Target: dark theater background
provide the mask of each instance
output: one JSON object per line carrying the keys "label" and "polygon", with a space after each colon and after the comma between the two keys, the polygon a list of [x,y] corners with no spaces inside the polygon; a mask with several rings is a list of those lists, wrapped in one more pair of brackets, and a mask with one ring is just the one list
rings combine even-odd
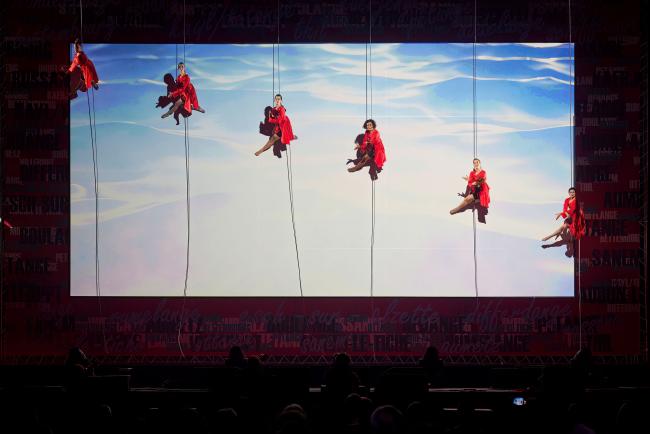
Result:
{"label": "dark theater background", "polygon": [[[71,432],[306,433],[522,433],[526,432],[607,433],[647,432],[649,399],[647,257],[648,174],[647,71],[647,2],[570,0],[332,1],[82,0],[25,0],[0,2],[2,38],[1,56],[2,260],[0,323],[0,383],[2,432],[67,433]],[[285,296],[193,296],[191,284],[185,297],[182,281],[175,296],[104,295],[92,284],[87,295],[71,295],[73,176],[72,130],[75,126],[69,94],[72,43],[80,36],[88,47],[115,44],[168,44],[176,47],[176,60],[186,44],[278,44],[360,44],[361,49],[384,44],[469,44],[503,44],[573,43],[572,153],[570,167],[586,223],[579,253],[565,259],[574,267],[574,296],[401,296],[397,287],[394,296],[299,296]],[[296,122],[298,102],[291,102],[291,72],[282,76],[283,93],[299,138],[294,146],[308,147]],[[107,149],[112,147],[85,118],[83,141]],[[174,256],[185,271],[187,222],[183,213],[177,227],[183,241]],[[293,274],[301,240],[289,231],[291,255],[285,258]],[[389,159],[377,183],[400,175],[390,171],[391,145],[384,134]],[[98,91],[88,93],[100,104],[112,81],[100,79]],[[289,220],[285,174],[281,185],[282,209]],[[206,107],[207,114],[194,113],[190,119],[218,116],[219,107]],[[295,170],[296,194],[309,182]],[[182,154],[183,119],[174,137]],[[370,240],[370,213],[360,230]],[[185,213],[185,176],[179,205]],[[94,219],[87,239],[94,250]],[[550,217],[540,235],[558,224]],[[79,92],[80,108],[86,110],[86,93]],[[103,255],[97,265],[101,271],[111,258]],[[478,110],[490,111],[481,100],[479,80]],[[172,52],[161,71],[176,63]],[[114,256],[135,248],[124,244]],[[263,120],[263,105],[252,110]],[[467,273],[475,273],[469,253]],[[367,279],[366,263],[357,270]],[[83,169],[92,177],[92,162]],[[472,93],[471,71],[466,90]],[[282,171],[286,160],[274,161]],[[87,256],[94,265],[95,251]]]}

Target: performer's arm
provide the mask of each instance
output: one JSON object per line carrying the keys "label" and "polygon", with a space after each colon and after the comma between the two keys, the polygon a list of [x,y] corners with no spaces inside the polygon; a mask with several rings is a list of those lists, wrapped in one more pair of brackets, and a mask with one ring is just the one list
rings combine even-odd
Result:
{"label": "performer's arm", "polygon": [[72,62],[70,66],[67,71],[69,73],[75,72],[73,71],[80,66],[79,60],[78,57],[80,57],[76,54],[74,57]]}
{"label": "performer's arm", "polygon": [[190,80],[189,75],[185,75],[179,80],[177,80],[177,89],[170,94],[171,97],[178,97],[184,94],[190,82]]}

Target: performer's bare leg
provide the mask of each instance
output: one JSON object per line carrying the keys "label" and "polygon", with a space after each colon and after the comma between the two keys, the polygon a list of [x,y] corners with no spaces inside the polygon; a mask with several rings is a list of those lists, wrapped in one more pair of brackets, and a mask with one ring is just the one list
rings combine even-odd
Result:
{"label": "performer's bare leg", "polygon": [[347,169],[349,173],[355,172],[360,170],[368,164],[370,160],[370,158],[366,153],[356,165],[352,167]]}
{"label": "performer's bare leg", "polygon": [[161,116],[161,118],[165,118],[171,115],[177,111],[183,103],[182,99],[179,98],[169,110]]}
{"label": "performer's bare leg", "polygon": [[468,194],[461,202],[457,207],[450,210],[450,214],[452,215],[457,213],[461,210],[469,206],[475,200],[473,195],[472,194]]}
{"label": "performer's bare leg", "polygon": [[557,230],[547,236],[543,238],[542,237],[542,241],[546,241],[550,239],[551,238],[560,236],[567,226],[563,223]]}
{"label": "performer's bare leg", "polygon": [[273,145],[279,138],[280,137],[275,134],[273,134],[269,139],[266,144],[257,151],[255,153],[256,156],[258,156],[272,147]]}

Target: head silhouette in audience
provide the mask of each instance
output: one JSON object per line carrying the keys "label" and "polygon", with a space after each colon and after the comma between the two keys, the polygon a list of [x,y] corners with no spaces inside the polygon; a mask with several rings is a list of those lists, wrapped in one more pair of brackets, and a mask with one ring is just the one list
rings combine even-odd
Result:
{"label": "head silhouette in audience", "polygon": [[329,370],[326,375],[326,380],[327,392],[333,398],[342,400],[351,393],[356,392],[359,385],[359,379],[356,373],[352,370],[351,363],[351,359],[347,353],[339,353],[335,355],[332,367]]}
{"label": "head silhouette in audience", "polygon": [[247,360],[240,346],[234,346],[230,348],[229,355],[225,363],[227,367],[240,368],[245,368],[247,365]]}
{"label": "head silhouette in audience", "polygon": [[394,434],[403,432],[403,414],[395,407],[391,405],[384,405],[377,408],[372,414],[370,420],[371,428],[373,434]]}
{"label": "head silhouette in audience", "polygon": [[277,428],[276,433],[281,434],[304,434],[308,433],[308,423],[307,414],[301,406],[297,404],[290,404],[284,408],[277,418]]}

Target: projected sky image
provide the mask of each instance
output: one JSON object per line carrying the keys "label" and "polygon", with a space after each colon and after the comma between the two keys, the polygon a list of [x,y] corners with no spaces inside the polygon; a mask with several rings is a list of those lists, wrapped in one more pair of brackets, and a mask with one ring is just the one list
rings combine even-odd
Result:
{"label": "projected sky image", "polygon": [[[367,115],[376,120],[388,157],[375,187],[374,296],[475,297],[473,212],[450,215],[448,211],[459,203],[473,159],[472,44],[444,44],[372,44],[372,107],[366,107],[366,47],[362,44],[281,45],[280,92],[298,140],[291,143],[295,221],[304,296],[366,296],[370,295],[371,182],[366,170],[348,174],[346,160],[354,157],[354,141]],[[253,154],[267,140],[257,129],[274,91],[272,45],[187,45],[183,56],[205,114],[194,112],[189,119],[191,214],[188,296],[300,296],[287,178],[286,154],[279,160],[270,151],[258,157]],[[570,106],[572,91],[570,46],[566,44],[481,44],[477,46],[477,153],[487,174],[492,199],[486,224],[477,223],[476,242],[478,296],[574,296],[573,262],[565,247],[543,249],[540,239],[561,224],[553,216],[560,211],[571,180]],[[103,296],[183,296],[187,234],[184,129],[154,105],[166,91],[162,75],[175,72],[176,45],[88,45],[84,48],[98,70],[101,82],[95,101],[99,183],[99,247],[101,290]],[[71,102],[71,295],[95,295],[95,204],[93,170],[86,94]]]}

